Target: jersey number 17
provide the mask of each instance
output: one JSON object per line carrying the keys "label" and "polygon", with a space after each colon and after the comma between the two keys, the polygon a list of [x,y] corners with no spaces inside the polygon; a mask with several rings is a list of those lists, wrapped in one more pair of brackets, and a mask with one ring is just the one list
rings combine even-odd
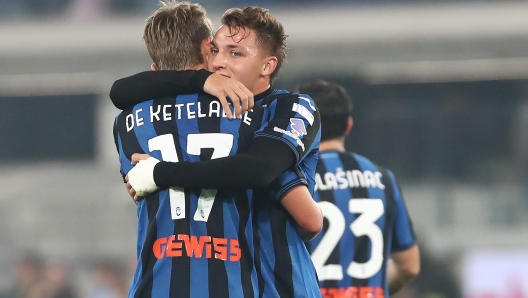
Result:
{"label": "jersey number 17", "polygon": [[[195,155],[199,156],[202,148],[213,148],[213,153],[210,159],[225,157],[229,155],[233,146],[234,136],[230,134],[222,133],[203,133],[199,134],[191,134],[187,135],[187,142],[186,153],[190,155]],[[175,144],[172,134],[164,134],[153,138],[148,141],[148,147],[150,152],[157,150],[161,152],[162,161],[175,162],[179,162]],[[202,189],[198,202],[198,206],[193,218],[196,221],[202,221],[207,222],[210,212],[212,208],[217,191],[212,189]],[[172,220],[182,219],[186,217],[185,208],[185,196],[184,189],[180,187],[169,188],[169,193],[171,213]]]}

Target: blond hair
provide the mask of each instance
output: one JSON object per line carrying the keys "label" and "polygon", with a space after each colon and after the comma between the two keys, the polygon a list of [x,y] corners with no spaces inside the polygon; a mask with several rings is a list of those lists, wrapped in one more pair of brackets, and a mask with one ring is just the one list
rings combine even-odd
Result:
{"label": "blond hair", "polygon": [[152,14],[146,21],[143,38],[150,56],[152,60],[160,70],[182,70],[186,68],[193,67],[204,62],[201,50],[201,44],[204,39],[212,36],[212,23],[206,15],[205,9],[200,5],[196,3],[169,1],[160,1],[161,7]]}

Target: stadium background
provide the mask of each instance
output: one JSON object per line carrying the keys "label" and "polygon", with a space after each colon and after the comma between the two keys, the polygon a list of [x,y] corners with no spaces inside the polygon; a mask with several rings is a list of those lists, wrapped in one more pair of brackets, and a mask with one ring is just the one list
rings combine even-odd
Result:
{"label": "stadium background", "polygon": [[[355,99],[355,127],[346,146],[393,170],[401,185],[423,253],[421,275],[399,297],[516,297],[528,297],[528,106],[528,3],[524,1],[360,1],[222,1],[201,1],[216,26],[224,9],[254,4],[266,7],[283,23],[290,38],[287,62],[276,86],[291,89],[304,79],[324,78],[343,84]],[[112,275],[116,275],[128,285],[135,254],[136,223],[135,206],[125,192],[118,170],[118,162],[112,136],[112,120],[118,112],[111,104],[107,94],[114,80],[149,68],[150,60],[141,39],[144,20],[157,7],[155,0],[26,0],[20,1],[0,0],[0,293],[8,290],[15,281],[14,266],[24,255],[40,256],[49,266],[47,278],[51,281],[69,280],[81,297],[111,297]]]}

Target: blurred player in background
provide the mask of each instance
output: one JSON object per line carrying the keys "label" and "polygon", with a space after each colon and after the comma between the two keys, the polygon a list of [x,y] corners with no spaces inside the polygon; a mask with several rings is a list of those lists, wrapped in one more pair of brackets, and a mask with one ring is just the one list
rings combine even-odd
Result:
{"label": "blurred player in background", "polygon": [[[171,205],[176,199],[172,196],[164,201],[150,197],[139,202],[140,207],[146,205],[146,213],[150,209],[157,211],[156,220],[149,219],[149,226],[159,227],[150,233],[154,238],[147,234],[144,238],[154,242],[153,246],[143,245],[146,252],[141,251],[142,261],[153,267],[154,274],[163,267],[172,266],[172,278],[170,272],[165,277],[158,275],[158,286],[152,281],[145,282],[145,289],[140,285],[137,291],[157,297],[184,297],[189,294],[198,297],[252,297],[258,293],[249,287],[257,285],[253,278],[256,269],[258,273],[258,290],[261,297],[278,297],[279,295],[315,297],[319,296],[314,269],[308,253],[302,244],[302,240],[295,230],[304,226],[303,221],[309,223],[315,220],[318,226],[315,232],[310,232],[311,236],[318,232],[322,223],[322,216],[318,207],[311,197],[306,186],[307,181],[297,184],[282,185],[280,178],[274,185],[266,190],[254,191],[253,202],[258,201],[259,215],[252,220],[249,213],[251,206],[251,191],[245,192],[236,201],[228,201],[220,196],[221,191],[209,190],[206,194],[197,192],[193,195],[200,195],[200,199],[185,200],[185,208],[157,205],[163,203]],[[214,130],[232,128],[237,122],[239,127],[249,127],[230,134],[242,137],[248,135],[253,139],[253,131],[249,134],[241,134],[243,130],[248,131],[260,125],[258,110],[262,107],[255,107],[255,111],[245,115],[243,120],[230,121],[220,113],[219,104],[216,114],[218,119],[214,121],[210,120],[211,111],[198,103],[195,108],[189,107],[194,103],[192,99],[186,96],[176,103],[163,102],[163,113],[149,101],[135,106],[133,110],[125,110],[117,121],[116,133],[118,146],[122,146],[121,135],[130,135],[131,143],[137,142],[134,135],[142,135],[142,139],[150,139],[148,146],[144,145],[130,144],[126,153],[120,148],[123,171],[130,174],[130,181],[133,186],[134,172],[138,173],[136,181],[146,180],[152,184],[141,191],[154,191],[158,186],[167,187],[175,185],[191,187],[219,188],[234,187],[243,188],[267,185],[276,177],[295,164],[297,158],[302,159],[297,162],[302,163],[307,154],[312,165],[317,152],[319,131],[319,119],[311,114],[292,112],[292,106],[302,111],[313,104],[307,99],[300,99],[284,91],[270,89],[270,77],[277,67],[277,58],[260,52],[257,44],[255,31],[238,26],[236,32],[230,32],[231,28],[224,30],[223,41],[229,40],[231,44],[216,48],[215,54],[232,57],[239,57],[234,52],[236,48],[245,54],[248,49],[252,50],[250,63],[239,63],[245,78],[250,77],[254,80],[248,82],[253,92],[260,93],[259,98],[270,105],[269,110],[264,114],[266,121],[256,134],[262,138],[256,138],[247,155],[241,154],[234,159],[226,158],[218,163],[203,162],[202,172],[186,169],[178,174],[180,168],[175,166],[181,165],[185,166],[201,163],[189,163],[185,161],[208,160],[207,152],[199,149],[228,149],[225,154],[215,155],[219,157],[237,152],[230,147],[238,148],[238,152],[244,151],[245,142],[228,142],[210,134]],[[176,137],[170,137],[171,142],[178,141],[176,148],[184,149],[187,142],[187,151],[175,149],[177,158],[162,159],[172,161],[183,161],[179,163],[158,162],[153,158],[140,162],[137,169],[129,172],[132,150],[139,152],[149,152],[160,150],[169,143],[166,134],[160,134],[160,116],[166,121],[165,105],[171,112],[169,122],[178,124],[186,119],[191,120],[189,126],[197,122],[197,134],[193,134],[191,129],[182,125],[170,133]],[[184,218],[183,214],[197,210],[194,216],[194,221],[190,219],[191,230],[205,227],[204,237],[212,237],[212,245],[204,238],[193,238],[180,233],[175,223],[172,231],[168,231],[169,236],[155,239],[160,230],[161,212],[165,213],[163,220],[170,216],[174,219]],[[225,14],[234,18],[245,18],[242,21],[255,20],[255,14],[263,14],[268,17],[266,9],[253,8],[246,12],[239,10],[231,10],[231,14]],[[231,265],[227,262],[220,263],[223,258],[217,254],[227,253],[230,261],[250,256],[253,249],[255,253],[255,268],[248,261]],[[270,152],[279,154],[276,162],[267,162],[262,166],[251,167],[251,163],[262,163],[260,158]],[[191,265],[196,264],[191,271],[192,276],[185,275],[185,268],[181,277],[177,275],[187,264],[188,258],[177,258],[186,252],[191,259]],[[288,221],[288,214],[281,204],[302,216],[300,224]],[[165,167],[160,176],[167,181],[166,185],[154,184],[158,165]],[[192,185],[171,183],[183,175],[192,180]],[[163,265],[161,260],[154,261],[153,257],[167,257],[174,257],[169,265]],[[236,180],[240,167],[249,167],[249,171],[243,171],[241,179]],[[138,114],[150,109],[150,124],[147,117],[139,117]],[[292,231],[296,237],[294,242],[283,238],[281,233],[289,237]],[[275,255],[274,244],[287,251],[281,251],[279,256]],[[258,232],[252,242],[252,223]],[[199,260],[203,252],[205,260],[214,254],[215,258],[208,261]],[[146,276],[138,268],[144,264],[138,264],[137,276]],[[184,135],[189,137],[194,135],[193,140],[181,141]],[[237,225],[228,221],[240,217]],[[275,277],[275,266],[282,269]],[[272,30],[282,30],[282,26],[274,26]],[[283,109],[277,110],[275,105],[284,105]],[[265,233],[260,233],[260,225],[264,226]],[[232,243],[214,242],[226,239]],[[204,285],[203,279],[208,277],[209,283]],[[274,215],[274,226],[269,222]],[[149,170],[141,172],[141,167],[148,168]],[[310,175],[311,183],[313,188],[313,175]],[[295,167],[295,174],[302,171]],[[169,191],[165,189],[153,195]],[[174,262],[185,262],[176,266]],[[274,100],[281,98],[279,104]],[[267,100],[264,97],[274,95]],[[218,200],[224,203],[214,204]],[[162,290],[156,289],[161,284]],[[303,249],[299,255],[298,248]],[[269,17],[268,22],[275,20]],[[231,235],[228,240],[226,233]],[[286,158],[286,164],[281,163]],[[144,236],[139,234],[139,240]],[[214,231],[218,232],[217,239]],[[191,145],[192,152],[188,152]],[[191,154],[198,155],[191,158]],[[272,176],[268,175],[271,169]],[[154,28],[164,27],[160,25]],[[222,44],[221,38],[218,43]]]}
{"label": "blurred player in background", "polygon": [[410,219],[399,188],[392,172],[374,164],[366,158],[357,154],[345,151],[345,139],[354,124],[351,116],[352,100],[343,87],[334,83],[317,80],[303,83],[299,87],[299,92],[309,94],[319,107],[322,125],[321,152],[316,175],[316,193],[314,197],[322,208],[325,220],[323,231],[312,241],[307,243],[317,272],[323,297],[371,297],[376,298],[387,297],[397,291],[419,273],[420,267],[419,253]]}

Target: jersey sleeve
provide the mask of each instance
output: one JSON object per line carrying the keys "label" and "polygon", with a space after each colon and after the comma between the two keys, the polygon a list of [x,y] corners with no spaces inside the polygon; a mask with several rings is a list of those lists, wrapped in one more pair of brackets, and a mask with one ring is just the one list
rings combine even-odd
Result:
{"label": "jersey sleeve", "polygon": [[284,195],[291,189],[299,185],[309,185],[304,174],[301,169],[297,166],[296,166],[289,169],[283,173],[278,177],[267,187],[266,192],[269,198],[279,202],[283,199]]}
{"label": "jersey sleeve", "polygon": [[285,96],[279,95],[271,100],[263,102],[262,105],[268,107],[268,113],[266,121],[262,125],[260,129],[255,133],[255,137],[265,137],[277,139],[287,144],[294,153],[296,158],[296,165],[311,151],[312,147],[318,145],[320,137],[320,116],[314,101],[307,95],[289,94]]}
{"label": "jersey sleeve", "polygon": [[254,140],[249,151],[231,156],[198,162],[161,162],[156,165],[154,169],[154,178],[156,185],[163,188],[168,187],[195,187],[215,189],[232,188],[241,189],[266,187],[291,166],[295,164],[295,158],[288,147],[279,141],[272,139],[259,138]]}
{"label": "jersey sleeve", "polygon": [[123,110],[134,105],[150,99],[166,97],[171,97],[184,94],[202,92],[206,80],[212,73],[203,69],[201,70],[196,70],[174,71],[170,70],[164,71],[149,71],[141,72],[137,74],[120,79],[114,82],[111,88],[109,95],[112,102],[116,108]]}
{"label": "jersey sleeve", "polygon": [[392,235],[392,243],[391,250],[392,252],[399,251],[407,249],[416,244],[416,239],[411,220],[406,207],[399,187],[395,180],[394,176],[392,172],[388,171],[390,177],[392,182],[394,191],[395,207],[395,215],[393,228]]}

